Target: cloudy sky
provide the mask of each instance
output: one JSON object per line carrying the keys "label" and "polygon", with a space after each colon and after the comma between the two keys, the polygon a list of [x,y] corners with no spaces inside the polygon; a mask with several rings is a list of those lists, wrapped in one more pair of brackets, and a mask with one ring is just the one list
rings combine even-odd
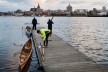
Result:
{"label": "cloudy sky", "polygon": [[67,5],[70,3],[73,8],[73,10],[78,9],[90,9],[95,8],[100,9],[103,7],[101,6],[106,6],[108,9],[108,0],[0,0],[0,11],[13,11],[17,9],[28,10],[30,10],[30,8],[36,6],[37,8],[38,1],[42,9],[46,10],[49,9],[55,9],[53,10],[60,9],[64,9],[62,10],[66,9]]}

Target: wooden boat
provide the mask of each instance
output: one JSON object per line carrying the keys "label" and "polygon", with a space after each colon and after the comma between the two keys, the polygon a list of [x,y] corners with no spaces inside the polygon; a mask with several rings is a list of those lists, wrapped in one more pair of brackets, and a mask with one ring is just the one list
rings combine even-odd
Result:
{"label": "wooden boat", "polygon": [[28,38],[30,38],[32,33],[32,30],[30,26],[26,26],[26,34]]}
{"label": "wooden boat", "polygon": [[27,64],[31,56],[32,52],[32,40],[30,38],[24,45],[20,53],[19,52],[19,57],[18,62],[19,60],[19,66],[22,71],[23,69]]}

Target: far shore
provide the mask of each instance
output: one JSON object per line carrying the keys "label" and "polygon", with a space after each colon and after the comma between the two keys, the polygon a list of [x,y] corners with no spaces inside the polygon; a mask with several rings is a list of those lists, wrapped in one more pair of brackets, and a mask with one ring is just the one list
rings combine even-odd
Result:
{"label": "far shore", "polygon": [[[108,16],[54,16],[55,17],[108,17]],[[10,17],[51,17],[53,16],[10,16]],[[8,16],[7,14],[7,16],[0,16],[1,17],[9,17],[9,14]]]}

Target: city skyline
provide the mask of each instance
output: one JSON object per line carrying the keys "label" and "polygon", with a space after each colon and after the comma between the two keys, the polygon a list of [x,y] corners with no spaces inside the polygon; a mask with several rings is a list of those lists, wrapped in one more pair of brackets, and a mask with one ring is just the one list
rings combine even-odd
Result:
{"label": "city skyline", "polygon": [[53,0],[31,0],[33,1],[29,0],[0,0],[0,11],[4,11],[2,12],[7,11],[14,11],[18,9],[26,10],[30,10],[30,8],[38,5],[38,2],[40,4],[41,8],[45,10],[50,9],[56,10],[59,9],[64,9],[65,10],[67,5],[70,3],[70,5],[71,5],[73,10],[78,9],[88,9],[89,10],[94,8],[101,9],[103,5],[104,6],[108,7],[108,2],[105,0],[100,1],[102,0],[96,0],[90,1],[92,0],[85,0],[87,1],[83,0],[67,0],[69,1],[65,0],[57,0],[59,1]]}

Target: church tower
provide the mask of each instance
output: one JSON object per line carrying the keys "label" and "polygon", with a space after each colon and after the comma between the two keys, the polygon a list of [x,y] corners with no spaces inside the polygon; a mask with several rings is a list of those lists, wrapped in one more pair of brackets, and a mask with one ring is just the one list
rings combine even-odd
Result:
{"label": "church tower", "polygon": [[36,14],[39,15],[41,14],[41,9],[39,4],[38,2],[37,11],[36,9]]}
{"label": "church tower", "polygon": [[67,7],[67,12],[72,12],[72,7],[69,2],[69,5]]}
{"label": "church tower", "polygon": [[37,8],[40,8],[39,2]]}

